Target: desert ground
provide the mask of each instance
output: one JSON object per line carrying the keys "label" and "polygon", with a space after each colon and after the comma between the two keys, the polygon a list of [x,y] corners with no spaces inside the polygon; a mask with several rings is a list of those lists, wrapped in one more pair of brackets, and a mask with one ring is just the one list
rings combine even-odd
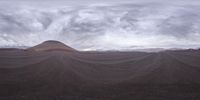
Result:
{"label": "desert ground", "polygon": [[135,52],[109,51],[105,52],[85,51],[78,51],[62,43],[55,41],[47,41],[43,43],[27,49],[16,49],[14,48],[0,49],[0,100],[200,100],[200,50],[194,50],[190,49],[186,50],[169,50],[158,52]]}

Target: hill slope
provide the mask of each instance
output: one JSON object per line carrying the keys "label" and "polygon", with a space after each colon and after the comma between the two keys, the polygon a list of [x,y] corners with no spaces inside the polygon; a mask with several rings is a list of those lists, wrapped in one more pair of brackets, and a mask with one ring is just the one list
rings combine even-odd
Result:
{"label": "hill slope", "polygon": [[40,44],[30,48],[27,50],[40,51],[55,51],[55,50],[59,51],[60,50],[69,51],[73,52],[71,51],[76,51],[76,50],[68,46],[63,43],[59,42],[60,41],[48,40],[50,41],[46,41]]}

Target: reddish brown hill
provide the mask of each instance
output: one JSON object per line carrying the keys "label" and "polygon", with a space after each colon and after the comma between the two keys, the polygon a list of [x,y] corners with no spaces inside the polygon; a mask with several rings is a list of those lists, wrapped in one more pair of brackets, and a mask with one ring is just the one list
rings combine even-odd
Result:
{"label": "reddish brown hill", "polygon": [[48,40],[50,41],[46,41],[40,44],[30,48],[27,50],[40,51],[56,51],[54,50],[59,51],[68,51],[73,52],[71,51],[76,51],[76,50],[68,46],[63,43],[59,42],[60,41]]}

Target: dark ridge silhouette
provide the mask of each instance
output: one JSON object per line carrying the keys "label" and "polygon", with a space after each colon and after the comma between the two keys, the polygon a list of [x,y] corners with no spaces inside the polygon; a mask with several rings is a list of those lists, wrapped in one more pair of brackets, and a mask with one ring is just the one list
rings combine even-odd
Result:
{"label": "dark ridge silhouette", "polygon": [[[48,41],[33,47],[26,51],[24,50],[0,50],[0,100],[200,100],[200,50],[172,50],[153,53],[141,52],[93,52],[71,52],[75,50],[58,41]],[[39,52],[42,51],[52,51],[52,50],[57,52]],[[65,51],[71,51],[69,52],[62,52]]]}
{"label": "dark ridge silhouette", "polygon": [[27,49],[27,50],[38,51],[70,51],[68,52],[76,51],[76,50],[68,46],[61,42],[53,40],[48,40],[50,41],[46,41],[40,44],[33,47]]}
{"label": "dark ridge silhouette", "polygon": [[23,49],[11,48],[0,48],[0,51],[13,51],[17,50],[21,50]]}

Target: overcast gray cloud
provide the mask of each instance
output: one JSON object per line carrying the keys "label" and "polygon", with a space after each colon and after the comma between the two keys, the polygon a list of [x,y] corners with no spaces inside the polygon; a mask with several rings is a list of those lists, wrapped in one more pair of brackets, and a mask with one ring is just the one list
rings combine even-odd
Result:
{"label": "overcast gray cloud", "polygon": [[[79,50],[109,50],[113,49],[122,50],[126,49],[149,48],[195,48],[200,46],[200,8],[197,1],[189,2],[187,0],[176,3],[172,2],[162,2],[158,0],[150,2],[132,1],[132,3],[128,3],[117,1],[105,1],[100,3],[96,1],[88,1],[83,5],[70,5],[69,1],[65,4],[60,5],[58,1],[53,7],[48,7],[41,5],[42,3],[33,2],[36,4],[31,3],[34,1],[25,2],[21,0],[17,0],[20,4],[16,6],[10,1],[1,1],[0,14],[0,46],[32,46],[46,40],[52,39],[61,41]],[[76,4],[79,1],[75,1],[70,3]],[[53,2],[45,4],[44,5],[50,4],[53,5]]]}

